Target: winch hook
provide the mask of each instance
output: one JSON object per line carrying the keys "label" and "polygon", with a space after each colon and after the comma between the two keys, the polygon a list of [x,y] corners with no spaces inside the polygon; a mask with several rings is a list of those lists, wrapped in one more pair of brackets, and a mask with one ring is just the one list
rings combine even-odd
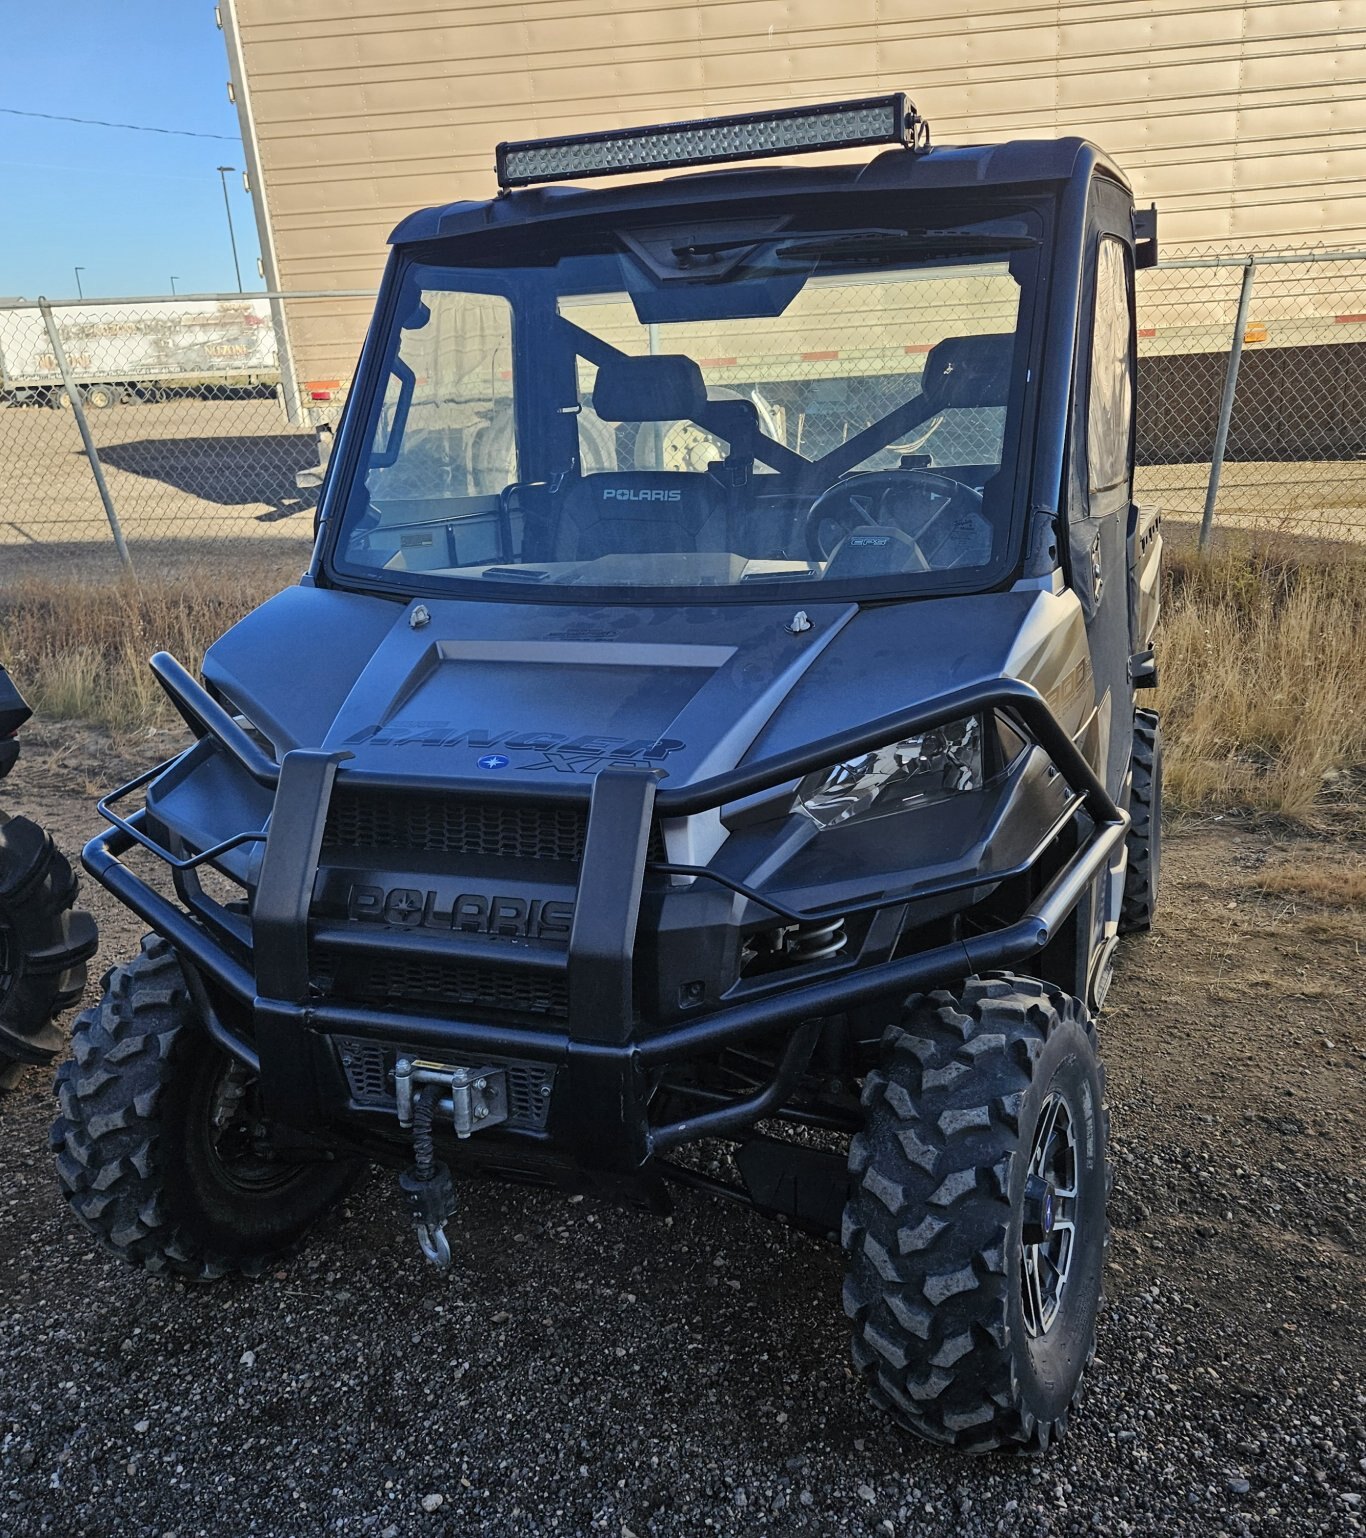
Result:
{"label": "winch hook", "polygon": [[412,1097],[412,1128],[414,1163],[399,1176],[400,1187],[407,1198],[422,1253],[429,1263],[443,1271],[450,1268],[452,1253],[444,1228],[455,1209],[453,1182],[449,1166],[435,1159],[433,1125],[437,1096],[431,1086],[423,1086]]}

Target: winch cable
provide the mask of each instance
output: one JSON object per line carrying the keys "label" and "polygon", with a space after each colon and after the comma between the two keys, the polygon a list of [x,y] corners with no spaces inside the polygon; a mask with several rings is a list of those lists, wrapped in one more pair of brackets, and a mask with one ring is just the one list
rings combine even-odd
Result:
{"label": "winch cable", "polygon": [[422,1086],[412,1098],[412,1135],[414,1165],[400,1176],[400,1185],[409,1199],[420,1247],[425,1258],[439,1270],[449,1269],[452,1258],[449,1241],[445,1233],[445,1224],[454,1211],[454,1194],[450,1169],[436,1160],[433,1131],[434,1119],[440,1096],[432,1086]]}

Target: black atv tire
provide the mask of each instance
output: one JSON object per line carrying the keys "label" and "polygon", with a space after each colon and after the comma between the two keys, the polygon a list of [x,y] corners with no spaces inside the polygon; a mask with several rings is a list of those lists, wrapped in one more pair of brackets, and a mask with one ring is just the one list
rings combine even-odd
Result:
{"label": "black atv tire", "polygon": [[[262,1158],[251,1143],[251,1080],[199,1027],[176,954],[163,939],[148,935],[137,958],[108,974],[101,1003],[78,1018],[72,1056],[57,1073],[59,1112],[50,1139],[62,1192],[75,1214],[110,1252],[153,1273],[171,1273],[193,1280],[211,1280],[232,1273],[257,1277],[280,1258],[349,1190],[362,1166],[351,1161],[296,1163]],[[229,1117],[246,1107],[246,1133]],[[225,1157],[224,1146],[236,1138],[236,1157]]]}
{"label": "black atv tire", "polygon": [[1119,929],[1124,934],[1147,932],[1151,927],[1157,902],[1160,870],[1163,753],[1159,717],[1155,711],[1140,709],[1135,712],[1130,809],[1131,823],[1127,839],[1128,858]]}
{"label": "black atv tire", "polygon": [[79,1001],[86,984],[86,961],[96,950],[97,935],[90,915],[73,909],[79,884],[70,864],[43,829],[24,817],[0,817],[0,1088],[12,1087],[23,1064],[50,1062],[65,1046],[66,1036],[53,1022],[53,1018]]}
{"label": "black atv tire", "polygon": [[[999,975],[970,980],[961,990],[911,998],[903,1020],[883,1037],[883,1068],[868,1074],[864,1087],[865,1126],[849,1146],[850,1193],[841,1236],[848,1259],[843,1305],[852,1322],[852,1356],[874,1399],[902,1427],[934,1442],[969,1451],[1042,1451],[1066,1433],[1094,1347],[1106,1242],[1107,1116],[1092,1024],[1081,1002],[1053,987],[1030,979]],[[1074,1137],[1070,1184],[1072,1229],[1067,1275],[1050,1321],[1037,1331],[1042,1312],[1026,1302],[1026,1187],[1043,1110]],[[1035,1220],[1043,1207],[1033,1183]],[[1065,1242],[1060,1228],[1045,1243]]]}

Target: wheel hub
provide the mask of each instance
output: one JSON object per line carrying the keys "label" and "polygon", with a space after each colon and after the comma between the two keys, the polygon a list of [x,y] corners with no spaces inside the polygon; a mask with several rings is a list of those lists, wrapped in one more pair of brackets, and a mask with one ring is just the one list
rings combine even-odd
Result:
{"label": "wheel hub", "polygon": [[1054,1093],[1044,1101],[1034,1132],[1024,1189],[1021,1231],[1021,1297],[1026,1330],[1033,1339],[1045,1336],[1054,1325],[1064,1301],[1076,1251],[1079,1185],[1076,1131],[1070,1107],[1061,1095]]}
{"label": "wheel hub", "polygon": [[1025,1204],[1022,1231],[1023,1243],[1028,1246],[1036,1246],[1044,1243],[1053,1230],[1056,1213],[1056,1192],[1051,1182],[1039,1175],[1032,1174],[1027,1177],[1024,1195]]}
{"label": "wheel hub", "polygon": [[286,1184],[298,1173],[294,1165],[274,1157],[269,1150],[267,1134],[256,1104],[255,1082],[248,1069],[235,1061],[226,1063],[209,1090],[207,1152],[222,1179],[243,1191],[267,1191]]}

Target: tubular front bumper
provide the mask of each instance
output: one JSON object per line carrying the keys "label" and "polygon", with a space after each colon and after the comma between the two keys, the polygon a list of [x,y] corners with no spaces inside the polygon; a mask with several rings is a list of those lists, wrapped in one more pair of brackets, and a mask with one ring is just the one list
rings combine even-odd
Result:
{"label": "tubular front bumper", "polygon": [[[1114,854],[1129,823],[1036,689],[1008,678],[972,686],[867,725],[685,788],[662,788],[651,770],[607,768],[590,784],[560,790],[563,799],[588,803],[587,829],[578,887],[593,900],[578,903],[564,960],[570,1009],[565,1025],[494,1023],[363,1007],[309,997],[309,918],[329,798],[347,754],[297,751],[272,764],[209,695],[168,657],[153,659],[158,676],[196,733],[212,736],[259,783],[274,786],[275,802],[251,920],[252,972],[197,918],[147,885],[120,858],[137,844],[170,858],[146,832],[144,811],[125,818],[101,804],[114,825],[87,844],[82,860],[92,876],[173,944],[200,979],[239,1006],[235,1017],[254,1022],[250,1035],[224,1020],[201,987],[198,1001],[214,1039],[261,1077],[268,1102],[282,1119],[306,1126],[327,1119],[332,1037],[371,1038],[443,1055],[530,1058],[556,1066],[554,1137],[582,1167],[629,1175],[644,1169],[653,1154],[696,1138],[740,1129],[780,1105],[809,1059],[819,1019],[986,971],[1016,966],[1043,949]],[[653,817],[682,817],[714,808],[977,711],[1006,711],[1049,756],[1074,794],[1072,816],[1085,810],[1092,824],[1074,852],[1017,920],[989,932],[738,1003],[651,1032],[633,1009],[633,954]],[[709,1054],[784,1026],[792,1032],[775,1077],[760,1093],[682,1121],[651,1126],[646,1105],[649,1074],[665,1065]],[[430,788],[488,799],[517,794],[486,783],[445,780]]]}

